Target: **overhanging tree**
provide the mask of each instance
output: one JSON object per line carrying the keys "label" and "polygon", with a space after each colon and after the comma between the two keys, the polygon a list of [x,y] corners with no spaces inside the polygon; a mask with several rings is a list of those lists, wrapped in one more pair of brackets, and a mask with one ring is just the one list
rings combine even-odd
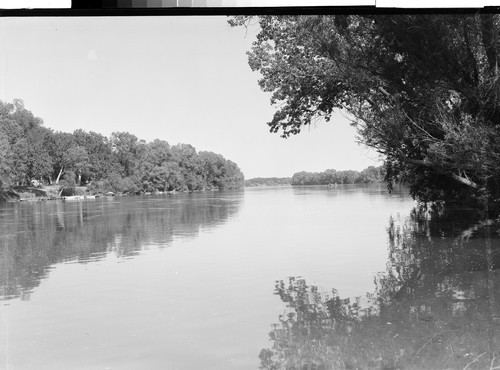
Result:
{"label": "overhanging tree", "polygon": [[[258,16],[259,29],[256,40],[248,53],[250,67],[262,75],[259,85],[265,91],[272,93],[271,103],[278,108],[269,124],[270,131],[285,137],[299,133],[304,126],[321,121],[328,121],[336,110],[346,110],[358,129],[361,142],[375,149],[385,157],[388,182],[403,180],[410,184],[412,196],[422,201],[458,199],[489,202],[500,198],[500,136],[500,16],[491,14],[443,15],[413,14],[409,15]],[[231,18],[229,23],[234,26],[248,26],[251,18],[240,16]]]}

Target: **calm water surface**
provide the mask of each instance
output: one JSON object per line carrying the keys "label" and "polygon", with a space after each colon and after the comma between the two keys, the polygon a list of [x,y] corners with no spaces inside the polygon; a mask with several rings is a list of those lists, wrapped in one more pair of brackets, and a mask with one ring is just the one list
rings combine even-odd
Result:
{"label": "calm water surface", "polygon": [[479,368],[497,366],[500,290],[498,225],[480,224],[472,212],[464,210],[433,216],[416,212],[405,188],[388,195],[383,185],[332,187],[287,187],[247,189],[243,191],[114,198],[38,203],[0,204],[0,368],[13,369],[208,369],[311,368]]}

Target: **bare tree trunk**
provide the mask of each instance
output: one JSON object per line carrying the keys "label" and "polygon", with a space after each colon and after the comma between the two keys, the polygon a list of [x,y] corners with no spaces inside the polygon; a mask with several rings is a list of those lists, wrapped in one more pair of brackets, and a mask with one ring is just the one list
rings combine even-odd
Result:
{"label": "bare tree trunk", "polygon": [[402,159],[410,163],[421,165],[432,168],[437,172],[441,173],[448,176],[461,183],[475,189],[479,187],[476,183],[464,177],[458,175],[441,167],[442,165],[429,162],[422,160],[420,160],[404,157]]}
{"label": "bare tree trunk", "polygon": [[64,168],[65,167],[61,167],[60,171],[56,179],[55,183],[58,184],[61,176],[63,172]]}
{"label": "bare tree trunk", "polygon": [[60,189],[59,193],[58,194],[59,198],[62,194],[62,193],[66,186],[64,184]]}

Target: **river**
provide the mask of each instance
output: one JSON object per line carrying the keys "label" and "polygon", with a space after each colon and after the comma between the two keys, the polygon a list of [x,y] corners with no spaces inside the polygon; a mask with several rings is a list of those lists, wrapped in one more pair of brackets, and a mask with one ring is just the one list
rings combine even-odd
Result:
{"label": "river", "polygon": [[383,184],[330,186],[249,188],[238,191],[171,194],[69,201],[0,203],[0,369],[202,369],[313,368],[493,368],[500,365],[498,357],[500,317],[500,243],[497,224],[481,224],[474,211],[457,209],[432,215],[417,211],[404,186],[389,194]]}

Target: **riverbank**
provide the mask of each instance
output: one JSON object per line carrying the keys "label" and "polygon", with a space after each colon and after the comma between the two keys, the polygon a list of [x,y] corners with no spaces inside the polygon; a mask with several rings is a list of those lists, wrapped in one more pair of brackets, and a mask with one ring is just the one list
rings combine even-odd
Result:
{"label": "riverbank", "polygon": [[[24,186],[18,186],[8,190],[0,191],[0,202],[10,202],[25,201],[30,202],[37,201],[60,200],[68,200],[91,199],[101,197],[126,196],[135,195],[168,194],[173,194],[181,192],[190,192],[188,191],[176,191],[178,190],[168,191],[146,192],[138,194],[108,192],[104,193],[93,191],[86,186],[79,186],[75,188],[71,195],[63,195],[61,186],[57,185],[49,185],[47,186],[38,187]],[[219,189],[204,190],[207,191],[215,191]],[[191,192],[203,192],[201,190]]]}
{"label": "riverbank", "polygon": [[93,193],[85,186],[76,187],[72,193],[75,194],[63,194],[61,185],[49,185],[47,186],[36,187],[30,186],[17,186],[8,190],[0,191],[0,202],[32,201],[62,200],[85,199],[93,198],[106,195],[107,194],[97,194]]}

